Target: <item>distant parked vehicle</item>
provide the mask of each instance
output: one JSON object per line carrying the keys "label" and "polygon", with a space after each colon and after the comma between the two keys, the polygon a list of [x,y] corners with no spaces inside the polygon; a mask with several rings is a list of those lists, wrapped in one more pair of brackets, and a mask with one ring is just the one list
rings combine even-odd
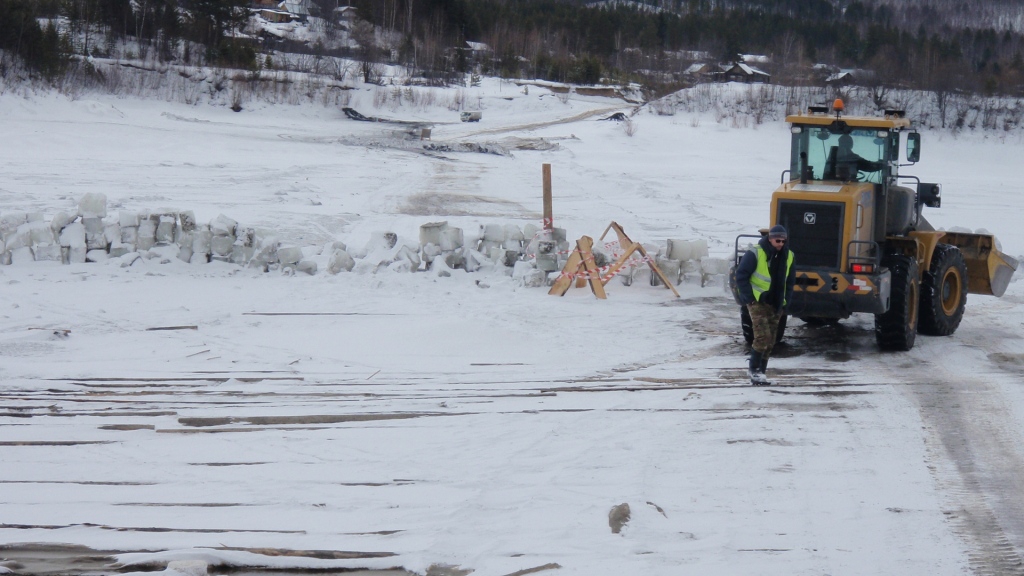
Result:
{"label": "distant parked vehicle", "polygon": [[482,116],[482,112],[478,111],[465,111],[461,113],[461,122],[477,122],[481,120]]}

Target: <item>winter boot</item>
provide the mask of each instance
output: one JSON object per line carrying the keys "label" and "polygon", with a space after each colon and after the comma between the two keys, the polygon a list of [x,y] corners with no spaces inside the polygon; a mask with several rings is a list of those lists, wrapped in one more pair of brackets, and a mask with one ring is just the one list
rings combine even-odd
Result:
{"label": "winter boot", "polygon": [[776,383],[768,379],[766,375],[767,364],[769,358],[767,354],[762,354],[760,363],[759,370],[764,379],[764,385],[773,385]]}
{"label": "winter boot", "polygon": [[755,386],[763,386],[768,385],[767,379],[761,370],[762,354],[752,349],[749,361],[748,375],[750,379],[751,384]]}

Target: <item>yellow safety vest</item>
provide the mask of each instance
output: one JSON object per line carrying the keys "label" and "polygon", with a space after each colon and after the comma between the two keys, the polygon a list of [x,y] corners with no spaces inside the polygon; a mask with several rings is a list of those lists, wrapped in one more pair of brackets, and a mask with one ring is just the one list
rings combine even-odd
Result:
{"label": "yellow safety vest", "polygon": [[[768,257],[762,246],[757,245],[757,267],[750,279],[751,286],[754,294],[755,300],[759,302],[762,294],[768,291],[771,285],[771,280],[768,262]],[[793,252],[789,250],[785,272],[781,281],[785,283],[794,259]],[[783,306],[786,306],[785,291],[783,292]]]}

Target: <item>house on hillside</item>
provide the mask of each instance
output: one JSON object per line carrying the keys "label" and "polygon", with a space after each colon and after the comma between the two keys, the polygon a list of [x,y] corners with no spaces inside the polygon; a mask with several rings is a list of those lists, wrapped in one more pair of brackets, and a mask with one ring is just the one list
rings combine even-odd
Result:
{"label": "house on hillside", "polygon": [[291,15],[293,21],[307,22],[311,13],[312,4],[310,0],[283,0],[278,5],[278,9],[286,12]]}
{"label": "house on hillside", "polygon": [[697,78],[707,73],[708,69],[711,65],[703,62],[694,62],[687,67],[683,72],[684,75],[690,77]]}
{"label": "house on hillside", "polygon": [[350,30],[356,18],[356,8],[351,6],[340,6],[332,10],[334,21],[345,30]]}
{"label": "house on hillside", "polygon": [[770,75],[746,63],[741,62],[730,65],[722,74],[723,81],[730,82],[759,83],[770,83]]}
{"label": "house on hillside", "polygon": [[489,62],[493,57],[493,49],[485,43],[469,41],[465,41],[461,46],[457,46],[446,49],[446,58],[451,60],[462,59],[470,69],[478,71],[481,69],[483,63]]}
{"label": "house on hillside", "polygon": [[862,85],[873,80],[875,76],[873,71],[856,69],[842,69],[831,74],[825,78],[824,83],[829,86],[834,86],[841,87],[845,86]]}
{"label": "house on hillside", "polygon": [[492,48],[487,44],[479,42],[465,41],[465,47],[464,49],[468,51],[468,55],[473,62],[480,62],[487,58],[489,58],[493,52]]}
{"label": "house on hillside", "polygon": [[730,65],[702,62],[695,62],[682,72],[683,77],[693,82],[713,82],[724,81],[724,75],[725,71],[732,67]]}
{"label": "house on hillside", "polygon": [[271,23],[289,23],[295,20],[292,14],[286,11],[273,8],[265,8],[257,11],[257,14],[264,20]]}

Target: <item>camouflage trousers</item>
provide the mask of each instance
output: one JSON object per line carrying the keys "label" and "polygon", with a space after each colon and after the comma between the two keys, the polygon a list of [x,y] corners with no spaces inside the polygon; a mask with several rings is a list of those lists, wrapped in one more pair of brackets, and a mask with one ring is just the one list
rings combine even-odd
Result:
{"label": "camouflage trousers", "polygon": [[760,353],[766,358],[770,355],[776,341],[778,327],[782,316],[781,311],[766,303],[755,302],[748,305],[748,309],[751,319],[754,338],[751,348]]}

